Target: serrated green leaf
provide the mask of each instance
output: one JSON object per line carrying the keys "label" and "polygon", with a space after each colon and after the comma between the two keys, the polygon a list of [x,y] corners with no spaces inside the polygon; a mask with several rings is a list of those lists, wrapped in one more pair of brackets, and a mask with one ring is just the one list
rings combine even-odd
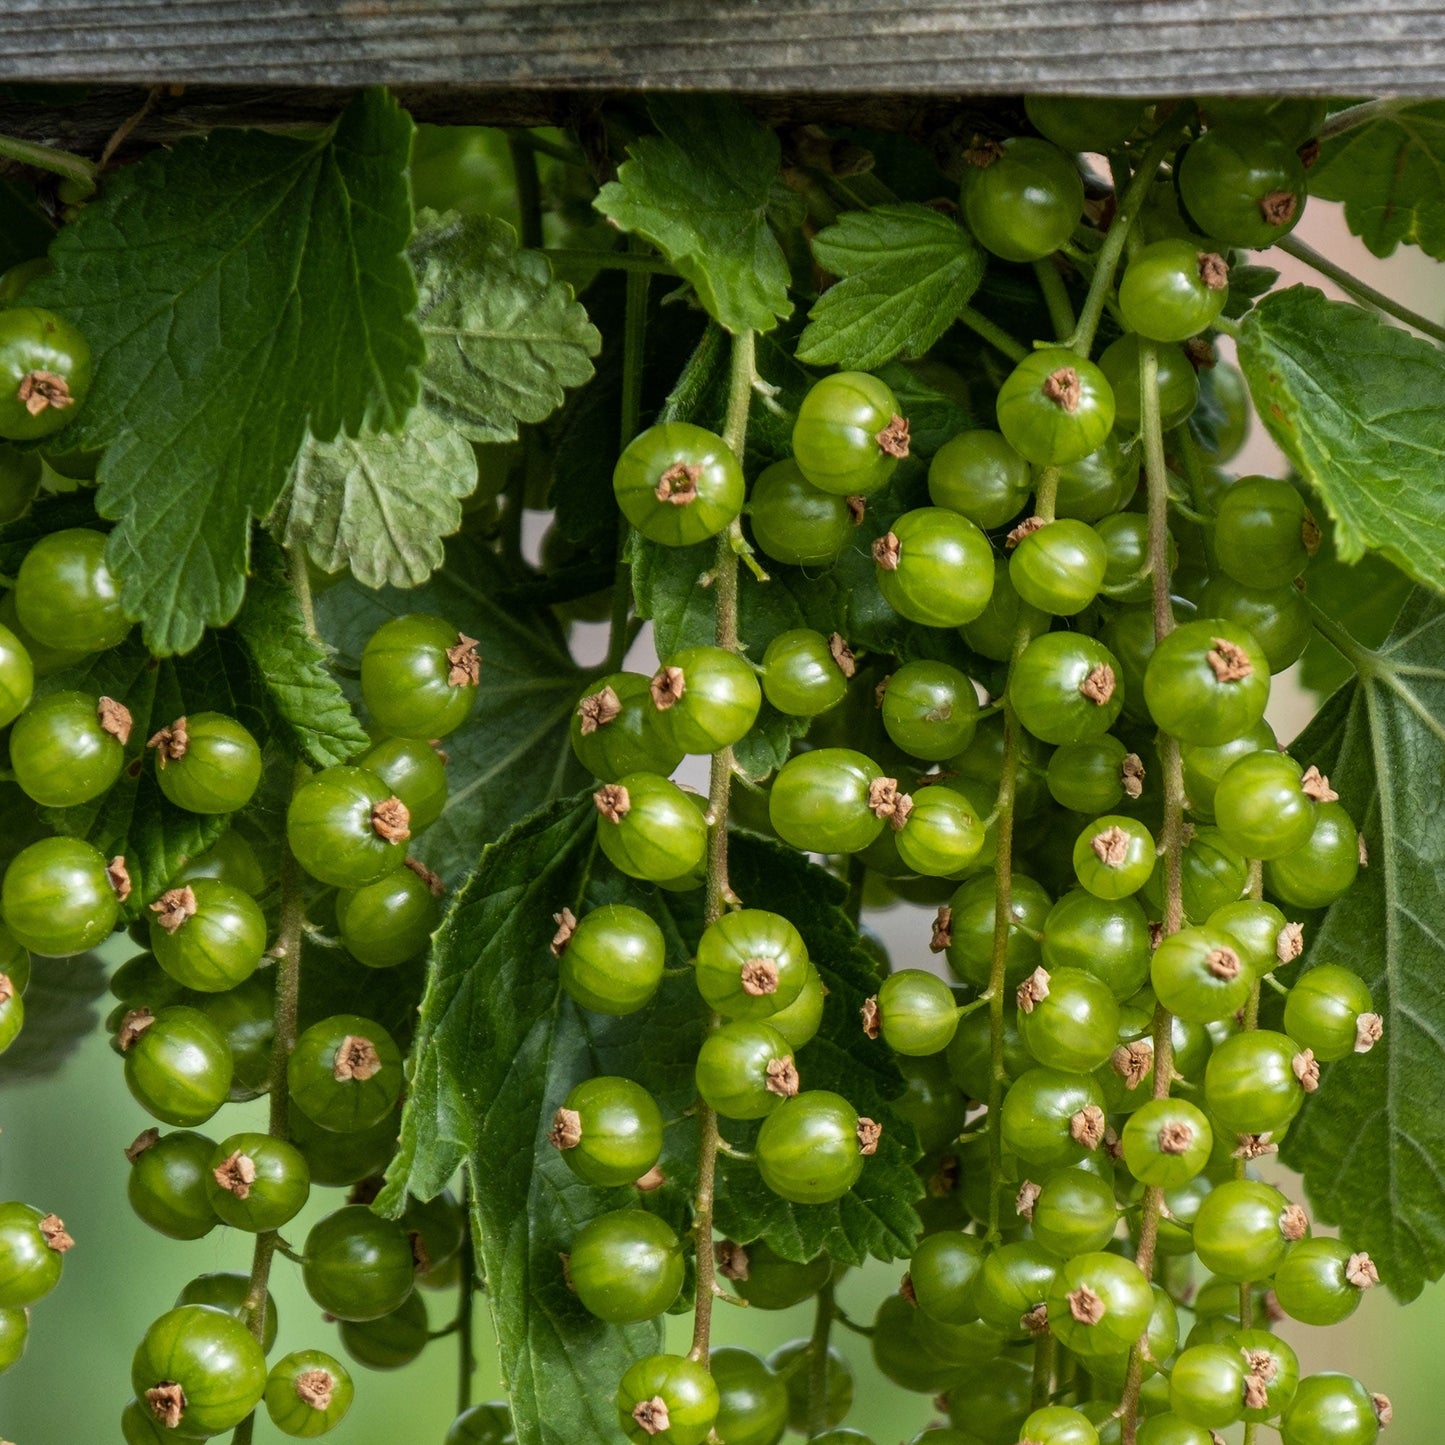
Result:
{"label": "serrated green leaf", "polygon": [[634,140],[615,180],[602,187],[594,204],[621,229],[647,238],[693,285],[705,309],[730,332],[769,331],[793,309],[788,296],[789,272],[783,252],[768,226],[767,216],[782,154],[777,137],[733,98],[692,95],[654,99],[648,108],[659,134]]}
{"label": "serrated green leaf", "polygon": [[519,422],[540,422],[562,405],[565,389],[585,384],[593,375],[591,359],[600,349],[600,338],[569,285],[554,278],[548,261],[540,254],[519,249],[514,229],[495,217],[423,211],[410,250],[420,295],[417,315],[427,344],[422,386],[425,405],[471,441],[500,442],[517,438]]}
{"label": "serrated green leaf", "polygon": [[55,1077],[100,1023],[101,1011],[97,1004],[106,989],[106,966],[95,954],[88,953],[78,957],[59,959],[36,957],[32,962],[32,976],[24,997],[25,1023],[18,1037],[0,1057],[0,1085],[5,1087]]}
{"label": "serrated green leaf", "polygon": [[447,881],[457,882],[473,864],[482,847],[546,801],[578,786],[583,775],[572,753],[567,730],[572,712],[585,689],[588,676],[575,666],[548,612],[523,606],[505,596],[505,580],[497,557],[466,536],[449,540],[446,567],[420,588],[371,590],[347,578],[317,595],[316,610],[321,635],[336,648],[347,671],[356,677],[362,650],[377,626],[392,617],[412,612],[435,613],[478,641],[483,670],[477,700],[469,720],[447,738],[449,796],[442,818],[415,839],[412,851]]}
{"label": "serrated green leaf", "polygon": [[176,144],[117,172],[50,250],[55,273],[28,290],[26,300],[63,311],[83,329],[94,353],[95,378],[86,404],[63,434],[66,444],[106,450],[99,469],[98,510],[117,522],[106,555],[122,582],[125,607],[144,624],[147,641],[157,655],[186,651],[206,626],[230,621],[242,602],[251,520],[271,511],[308,427],[322,439],[370,426],[397,427],[416,398],[423,342],[415,321],[416,284],[404,255],[411,222],[406,172],[412,122],[383,91],[358,96],[334,128],[310,137],[223,130]]}
{"label": "serrated green leaf", "polygon": [[114,649],[89,656],[80,664],[37,680],[37,696],[68,689],[116,699],[130,710],[133,724],[124,767],[117,782],[98,799],[71,807],[42,809],[42,815],[52,830],[87,839],[107,857],[123,856],[133,888],[123,911],[127,917],[142,916],[146,905],[167,888],[187,860],[206,850],[226,828],[228,818],[190,813],[167,801],[156,782],[154,754],[145,748],[149,736],[178,717],[215,710],[236,718],[264,744],[267,737],[266,720],[250,664],[233,633],[208,633],[199,646],[182,658],[156,661],[135,635]]}
{"label": "serrated green leaf", "polygon": [[871,370],[899,356],[914,360],[928,351],[953,322],[981,283],[985,264],[983,252],[971,236],[946,215],[923,205],[907,204],[847,212],[811,240],[817,264],[841,278],[824,291],[812,308],[796,354],[801,362]]}
{"label": "serrated green leaf", "polygon": [[0,575],[14,579],[25,556],[35,542],[55,531],[78,527],[94,529],[105,527],[96,519],[93,493],[87,490],[39,497],[22,516],[0,527]]}
{"label": "serrated green leaf", "polygon": [[250,657],[272,714],[295,754],[319,768],[344,763],[370,744],[330,668],[326,650],[310,635],[298,602],[287,580],[283,555],[273,543],[258,545],[245,603],[233,629]]}
{"label": "serrated green leaf", "polygon": [[1335,543],[1341,560],[1355,562],[1369,549],[1380,553],[1419,582],[1445,591],[1445,494],[1438,483],[1445,458],[1445,351],[1384,322],[1355,305],[1329,301],[1315,289],[1296,286],[1269,296],[1245,319],[1239,339],[1239,358],[1259,417],[1301,476],[1311,485],[1336,523]]}
{"label": "serrated green leaf", "polygon": [[1347,225],[1379,257],[1389,256],[1402,241],[1416,245],[1436,259],[1445,259],[1445,102],[1434,101],[1405,106],[1326,141],[1309,177],[1311,195],[1344,203]]}
{"label": "serrated green leaf", "polygon": [[1445,1206],[1440,1161],[1445,1158],[1445,1115],[1437,1104],[1445,1082],[1445,931],[1438,922],[1439,899],[1445,886],[1445,813],[1439,806],[1438,783],[1445,769],[1445,604],[1417,589],[1378,652],[1361,651],[1359,678],[1338,691],[1290,751],[1325,772],[1367,840],[1370,861],[1353,886],[1308,934],[1308,963],[1342,963],[1362,974],[1384,1019],[1384,1038],[1370,1052],[1324,1066],[1323,1082],[1285,1136],[1281,1157],[1302,1175],[1319,1220],[1339,1227],[1352,1248],[1368,1250],[1394,1294],[1409,1300],[1445,1271]]}
{"label": "serrated green leaf", "polygon": [[288,548],[303,549],[317,567],[330,574],[346,568],[365,586],[417,587],[444,561],[444,539],[459,530],[462,518],[461,501],[477,487],[477,460],[470,441],[424,405],[413,410],[399,433],[369,430],[356,437],[339,436],[325,443],[308,436],[297,456],[281,516],[271,522]]}

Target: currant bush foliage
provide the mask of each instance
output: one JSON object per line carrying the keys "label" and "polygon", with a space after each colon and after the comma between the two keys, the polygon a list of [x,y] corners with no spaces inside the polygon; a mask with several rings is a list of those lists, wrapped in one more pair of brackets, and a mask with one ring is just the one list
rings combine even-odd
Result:
{"label": "currant bush foliage", "polygon": [[[0,964],[0,1070],[10,1079],[52,1072],[96,1018],[101,965],[49,963],[121,928],[151,946],[112,973],[107,1021],[131,1095],[160,1123],[127,1150],[135,1211],[173,1239],[255,1225],[255,1278],[204,1276],[157,1318],[136,1356],[124,1439],[251,1430],[262,1398],[277,1429],[310,1437],[338,1423],[354,1393],[347,1368],[319,1349],[262,1366],[278,1234],[313,1187],[354,1189],[290,1251],[354,1361],[397,1365],[428,1346],[421,1282],[487,1296],[509,1398],[463,1410],[446,1442],[775,1445],[786,1427],[819,1440],[846,1418],[853,1382],[804,1340],[764,1360],[710,1347],[716,1297],[767,1309],[816,1298],[815,1342],[844,1325],[833,1284],[870,1259],[909,1269],[871,1325],[877,1389],[940,1396],[953,1424],[920,1445],[1137,1445],[1269,1422],[1289,1445],[1371,1445],[1391,1407],[1352,1378],[1309,1373],[1267,1325],[1265,1289],[1297,1320],[1338,1322],[1376,1282],[1408,1300],[1445,1271],[1441,929],[1445,529],[1445,332],[1398,307],[1331,302],[1266,265],[1312,196],[1333,201],[1377,254],[1405,242],[1442,257],[1440,105],[1032,100],[939,136],[770,127],[735,100],[680,96],[610,110],[582,135],[423,130],[376,90],[306,134],[221,131],[129,159],[88,199],[3,185],[0,348],[0,709],[13,721]],[[0,1203],[0,1371],[15,1363],[72,1242],[56,1215]],[[1284,755],[1262,714],[1272,675],[1299,661],[1323,705]],[[116,778],[69,807],[26,796],[100,752]],[[1234,476],[1252,414],[1285,454],[1288,479]],[[1341,1241],[1309,1238],[1311,1214],[1255,1171],[1276,1148]],[[220,1107],[271,1093],[268,1136],[210,1125]],[[909,955],[889,959],[868,915],[906,904]],[[710,757],[707,796],[667,780],[686,751]],[[92,648],[74,618],[119,629]]]}

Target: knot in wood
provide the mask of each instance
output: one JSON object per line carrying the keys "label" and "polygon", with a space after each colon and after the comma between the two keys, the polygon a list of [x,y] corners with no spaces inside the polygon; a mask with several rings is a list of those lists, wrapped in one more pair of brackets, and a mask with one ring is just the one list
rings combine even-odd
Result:
{"label": "knot in wood", "polygon": [[655,497],[660,502],[680,507],[690,505],[698,497],[698,483],[701,478],[703,469],[700,464],[690,464],[679,461],[674,463],[661,473],[655,488]]}
{"label": "knot in wood", "polygon": [[376,835],[389,844],[404,842],[410,838],[410,813],[406,806],[399,798],[392,796],[376,804],[371,811],[371,826]]}
{"label": "knot in wood", "polygon": [[337,1047],[333,1065],[333,1078],[339,1082],[352,1081],[364,1082],[372,1078],[382,1070],[382,1062],[372,1041],[362,1036],[346,1035]]}
{"label": "knot in wood", "polygon": [[614,783],[605,785],[594,794],[594,803],[600,815],[607,821],[618,825],[630,810],[630,797],[627,789],[623,785]]}
{"label": "knot in wood", "polygon": [[882,1125],[869,1117],[859,1117],[856,1133],[860,1154],[865,1157],[872,1156],[876,1151],[882,1132]]}
{"label": "knot in wood", "polygon": [[447,683],[452,687],[479,686],[481,659],[477,651],[478,640],[459,632],[455,643],[447,649],[446,656],[449,666]]}
{"label": "knot in wood", "polygon": [[1213,645],[1206,655],[1206,659],[1218,682],[1229,683],[1244,680],[1253,674],[1253,666],[1246,652],[1230,640],[1216,637],[1211,639]]}
{"label": "knot in wood", "polygon": [[622,709],[620,700],[615,690],[609,685],[583,698],[578,706],[579,732],[584,736],[589,736],[616,719],[620,714]]}

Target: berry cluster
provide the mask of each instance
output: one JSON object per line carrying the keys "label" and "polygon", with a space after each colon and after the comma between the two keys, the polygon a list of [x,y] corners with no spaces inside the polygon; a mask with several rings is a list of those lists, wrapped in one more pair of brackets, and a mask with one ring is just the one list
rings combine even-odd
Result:
{"label": "berry cluster", "polygon": [[[1374,1046],[1383,1024],[1358,973],[1325,959],[1291,984],[1308,914],[1342,897],[1366,858],[1355,824],[1320,769],[1281,750],[1264,716],[1272,676],[1298,659],[1312,630],[1301,580],[1321,538],[1305,499],[1289,481],[1222,471],[1244,436],[1243,385],[1220,363],[1212,387],[1230,410],[1209,446],[1185,430],[1228,291],[1233,248],[1267,247],[1298,220],[1316,104],[1220,103],[1148,210],[1109,307],[1120,331],[1096,362],[1073,343],[1035,349],[998,386],[995,430],[965,430],[939,447],[926,471],[926,506],[888,489],[910,451],[910,427],[892,390],[875,375],[841,371],[813,384],[795,415],[792,458],[765,468],[747,491],[742,463],[721,437],[687,422],[657,424],[627,446],[613,476],[618,505],[643,538],[672,548],[742,531],[772,563],[825,570],[846,554],[879,497],[906,500],[870,543],[878,592],[902,620],[959,633],[980,666],[866,655],[836,630],[788,629],[758,656],[698,645],[664,658],[656,674],[613,673],[588,690],[573,717],[573,749],[595,776],[598,846],[622,873],[671,890],[699,887],[709,866],[709,803],[668,778],[685,754],[731,755],[767,706],[816,725],[746,807],[748,823],[807,853],[849,861],[868,898],[937,901],[929,947],[953,976],[914,966],[886,974],[860,1026],[897,1055],[926,1155],[927,1223],[899,1293],[883,1301],[871,1330],[878,1370],[904,1389],[948,1395],[954,1425],[919,1436],[920,1445],[1094,1445],[1127,1437],[1144,1445],[1206,1445],[1235,1421],[1275,1424],[1287,1445],[1371,1445],[1390,1406],[1345,1375],[1307,1375],[1268,1321],[1340,1322],[1379,1278],[1367,1253],[1312,1233],[1304,1208],[1255,1175],[1330,1062]],[[753,1157],[763,1182],[786,1201],[836,1201],[859,1181],[880,1130],[836,1093],[806,1087],[825,986],[789,919],[729,899],[698,941],[692,967],[709,1025],[695,1067],[699,1098],[723,1122],[762,1119]],[[766,1361],[736,1349],[639,1359],[618,1384],[618,1422],[638,1445],[771,1444],[790,1426],[842,1445],[852,1381],[831,1356],[823,1423],[806,1411],[812,1348],[805,1340]],[[1071,240],[1085,205],[1073,151],[1117,147],[1142,121],[1138,104],[1030,100],[1036,135],[974,145],[962,194],[963,219],[989,252],[1010,262],[1043,260]],[[687,1241],[639,1204],[595,1218],[572,1240],[567,1281],[589,1311],[614,1324],[659,1316],[683,1290]],[[582,1008],[615,1016],[648,1006],[666,965],[662,932],[640,909],[616,905],[558,918],[561,985]],[[658,1104],[630,1079],[584,1079],[559,1103],[549,1138],[581,1180],[600,1188],[647,1181],[663,1145]],[[717,1244],[719,1270],[753,1307],[783,1307],[830,1287],[832,1262],[780,1260],[764,1242]]]}

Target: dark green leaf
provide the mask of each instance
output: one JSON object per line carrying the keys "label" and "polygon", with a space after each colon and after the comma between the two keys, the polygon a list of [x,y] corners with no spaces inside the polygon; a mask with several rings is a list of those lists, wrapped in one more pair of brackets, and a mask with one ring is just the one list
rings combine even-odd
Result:
{"label": "dark green leaf", "polygon": [[89,954],[63,959],[34,958],[30,983],[24,996],[25,1023],[15,1042],[0,1057],[0,1085],[8,1089],[18,1084],[54,1077],[100,1024],[101,1011],[97,1004],[106,989],[106,966],[95,954]]}
{"label": "dark green leaf", "polygon": [[318,568],[330,574],[346,568],[365,586],[417,587],[444,561],[443,539],[459,530],[462,519],[461,501],[477,487],[477,460],[470,441],[424,405],[413,410],[400,433],[369,430],[356,437],[339,436],[325,443],[308,436],[297,456],[282,514],[271,525],[288,547],[304,550]]}
{"label": "dark green leaf", "polygon": [[98,509],[116,522],[107,557],[123,582],[125,605],[144,624],[148,643],[160,655],[194,646],[204,626],[229,621],[242,600],[251,520],[271,511],[308,427],[323,440],[369,426],[399,427],[417,394],[424,345],[415,321],[416,284],[403,252],[411,229],[406,167],[412,127],[407,115],[382,91],[368,91],[354,101],[334,128],[308,137],[224,130],[161,150],[114,174],[103,193],[63,232],[50,252],[56,270],[25,298],[67,312],[87,334],[96,371],[88,402],[64,434],[67,444],[106,449],[99,471]]}
{"label": "dark green leaf", "polygon": [[1293,287],[1266,298],[1242,324],[1239,357],[1258,415],[1288,458],[1315,491],[1336,523],[1335,543],[1342,562],[1354,562],[1373,549],[1429,587],[1445,591],[1445,494],[1438,483],[1445,460],[1445,352],[1350,304],[1327,301],[1316,289]]}
{"label": "dark green leaf", "polygon": [[328,652],[308,632],[305,619],[287,579],[285,558],[274,544],[264,541],[257,547],[252,578],[234,630],[251,659],[280,731],[286,736],[294,753],[319,768],[344,762],[370,744],[328,664]]}
{"label": "dark green leaf", "polygon": [[1367,839],[1370,860],[1353,887],[1307,935],[1309,961],[1344,963],[1363,974],[1385,1023],[1383,1040],[1367,1053],[1325,1066],[1323,1083],[1284,1138],[1283,1159],[1301,1172],[1320,1222],[1339,1226],[1350,1247],[1369,1251],[1391,1290],[1408,1300],[1445,1271],[1445,1210],[1440,1161],[1445,1158],[1445,1115],[1437,1103],[1445,1083],[1445,931],[1439,923],[1439,900],[1445,887],[1445,813],[1439,805],[1439,782],[1445,770],[1445,604],[1416,590],[1379,652],[1358,651],[1359,678],[1338,691],[1290,751],[1325,772]]}
{"label": "dark green leaf", "polygon": [[165,890],[188,859],[204,851],[227,828],[227,818],[190,813],[166,800],[155,779],[155,755],[145,748],[149,736],[178,717],[213,710],[238,718],[264,745],[267,735],[266,720],[249,661],[233,633],[207,633],[200,646],[180,659],[156,661],[136,636],[107,652],[94,654],[75,667],[46,676],[36,685],[38,694],[71,689],[119,700],[131,711],[133,724],[121,777],[105,794],[89,803],[43,811],[53,830],[88,839],[108,858],[123,855],[133,888],[124,911],[129,918],[142,915],[145,905]]}
{"label": "dark green leaf", "polygon": [[478,641],[483,671],[476,704],[468,722],[446,739],[450,793],[442,818],[417,838],[412,851],[443,877],[455,882],[472,866],[482,846],[549,799],[577,786],[581,777],[566,733],[572,711],[585,689],[586,677],[573,663],[549,614],[500,600],[506,584],[495,556],[464,535],[448,542],[446,568],[417,590],[370,590],[348,578],[319,594],[315,602],[321,635],[337,649],[353,677],[367,639],[387,618],[411,612],[435,613]]}
{"label": "dark green leaf", "polygon": [[14,579],[25,556],[35,542],[55,531],[76,527],[104,529],[106,524],[99,522],[95,514],[93,492],[81,491],[42,497],[36,500],[23,516],[0,527],[0,575]]}
{"label": "dark green leaf", "polygon": [[973,238],[946,215],[923,205],[905,204],[848,212],[813,238],[812,249],[819,266],[839,277],[814,304],[797,352],[799,361],[871,370],[896,357],[918,358],[930,349],[973,295],[984,273],[984,255]]}
{"label": "dark green leaf", "polygon": [[1416,244],[1436,259],[1445,259],[1445,102],[1433,101],[1406,106],[1328,140],[1310,174],[1310,193],[1326,200],[1343,201],[1348,225],[1377,256],[1389,256],[1401,241]]}
{"label": "dark green leaf", "polygon": [[0,177],[0,271],[45,254],[55,236],[55,228],[38,203],[34,187],[21,180]]}
{"label": "dark green leaf", "polygon": [[516,234],[508,224],[490,216],[423,211],[410,250],[420,293],[418,315],[427,347],[422,393],[427,406],[464,436],[478,442],[512,441],[518,434],[518,423],[541,421],[562,405],[565,388],[580,386],[591,378],[600,338],[567,284],[554,278],[546,258],[518,248]]}
{"label": "dark green leaf", "polygon": [[594,204],[624,231],[635,232],[654,244],[694,287],[705,309],[729,331],[768,331],[791,312],[787,261],[766,222],[780,160],[779,139],[734,99],[691,95],[653,99],[649,109],[659,134],[638,138],[629,148],[630,159],[619,168],[617,180],[603,186]]}

